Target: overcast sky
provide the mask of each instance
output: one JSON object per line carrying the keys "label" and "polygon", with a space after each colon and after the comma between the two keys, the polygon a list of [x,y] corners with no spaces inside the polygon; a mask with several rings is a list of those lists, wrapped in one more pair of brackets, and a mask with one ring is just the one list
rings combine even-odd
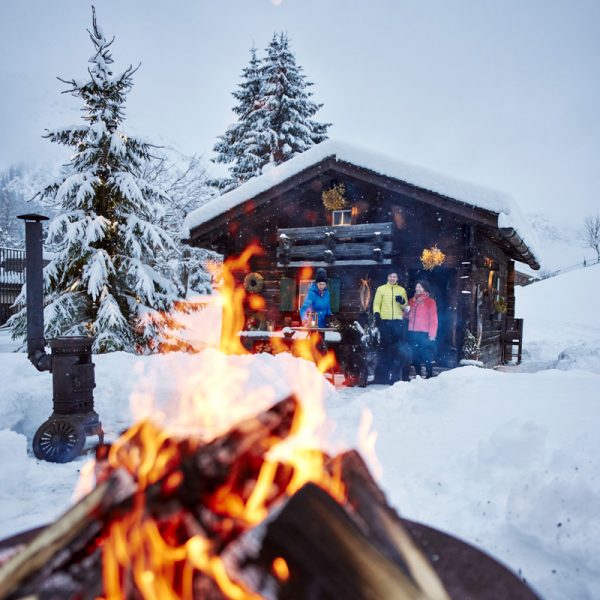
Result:
{"label": "overcast sky", "polygon": [[[333,123],[331,136],[469,181],[482,184],[512,194],[526,212],[541,211],[575,225],[587,214],[600,211],[600,0],[171,0],[96,0],[98,20],[106,34],[116,36],[113,51],[116,69],[141,62],[128,103],[124,130],[161,144],[170,144],[187,153],[203,153],[208,159],[216,138],[233,120],[231,91],[235,89],[253,43],[262,51],[275,31],[287,30],[296,59],[314,85],[314,99],[325,104],[316,118]],[[76,99],[60,92],[65,88],[55,77],[84,77],[92,46],[85,30],[91,25],[91,3],[81,0],[0,0],[0,170],[16,163],[47,160],[57,156],[52,145],[41,137],[45,129],[78,122],[80,106]]]}

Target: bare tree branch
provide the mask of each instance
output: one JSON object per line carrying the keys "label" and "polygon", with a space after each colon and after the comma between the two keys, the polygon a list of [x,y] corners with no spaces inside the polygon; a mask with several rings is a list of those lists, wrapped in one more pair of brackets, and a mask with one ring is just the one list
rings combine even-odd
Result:
{"label": "bare tree branch", "polygon": [[600,262],[600,214],[590,215],[585,218],[583,229],[581,233],[581,238],[585,246],[592,249],[596,252],[598,262]]}

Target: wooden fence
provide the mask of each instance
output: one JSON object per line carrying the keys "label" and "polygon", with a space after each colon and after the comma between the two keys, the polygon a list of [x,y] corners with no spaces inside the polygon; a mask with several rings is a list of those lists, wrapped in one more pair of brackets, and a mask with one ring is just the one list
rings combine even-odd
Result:
{"label": "wooden fence", "polygon": [[0,325],[3,325],[7,320],[16,310],[11,308],[21,290],[22,286],[25,282],[25,251],[17,249],[0,247]]}

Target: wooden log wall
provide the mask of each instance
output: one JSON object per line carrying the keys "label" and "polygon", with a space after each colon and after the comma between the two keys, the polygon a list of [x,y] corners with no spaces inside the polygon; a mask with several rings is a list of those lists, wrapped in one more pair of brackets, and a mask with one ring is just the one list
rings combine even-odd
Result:
{"label": "wooden log wall", "polygon": [[[494,299],[500,295],[506,300],[508,316],[514,315],[514,265],[486,233],[477,211],[463,207],[460,215],[431,204],[363,182],[344,180],[353,211],[354,224],[392,222],[391,264],[348,265],[320,263],[339,284],[340,303],[337,315],[341,320],[355,320],[361,313],[359,290],[361,278],[370,280],[373,298],[376,287],[386,282],[387,275],[392,269],[398,271],[400,282],[412,296],[416,279],[425,278],[432,282],[438,294],[437,299],[440,318],[439,345],[440,355],[448,366],[456,366],[460,360],[465,328],[481,339],[481,358],[486,365],[499,364],[501,357],[501,334],[504,317],[494,312]],[[223,218],[221,233],[210,236],[213,248],[227,256],[239,255],[251,242],[258,242],[266,254],[253,259],[251,269],[264,277],[262,295],[265,302],[264,321],[273,321],[277,328],[292,321],[298,321],[298,279],[301,266],[278,266],[278,229],[315,227],[315,234],[330,226],[330,214],[323,206],[321,199],[322,181],[307,183],[304,188],[295,188],[255,208],[248,202],[248,209],[243,216],[229,222]],[[424,270],[420,259],[423,249],[436,246],[446,255],[444,264],[430,272]],[[282,282],[286,277],[294,288],[293,310],[281,310]],[[490,290],[489,271],[495,271],[501,286]],[[314,249],[313,269],[317,267],[319,257],[327,249],[324,245]],[[355,253],[357,248],[348,248]],[[249,309],[248,316],[255,311]]]}
{"label": "wooden log wall", "polygon": [[[500,364],[502,359],[502,333],[506,314],[496,312],[496,300],[501,296],[507,303],[509,287],[510,261],[498,246],[492,243],[485,233],[479,230],[475,237],[475,245],[472,252],[474,267],[471,280],[472,294],[475,304],[471,319],[472,331],[475,335],[481,338],[480,349],[480,360],[487,366],[494,366]],[[513,292],[513,311],[514,309],[514,290]]]}

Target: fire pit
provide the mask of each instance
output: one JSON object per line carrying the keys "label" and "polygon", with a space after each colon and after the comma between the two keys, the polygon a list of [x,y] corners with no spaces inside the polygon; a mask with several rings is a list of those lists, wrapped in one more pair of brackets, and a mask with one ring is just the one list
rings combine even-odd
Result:
{"label": "fire pit", "polygon": [[[40,531],[26,546],[24,536],[11,543],[23,548],[0,568],[0,598],[85,598],[379,598],[440,600],[450,598],[533,600],[537,597],[514,575],[485,554],[445,534],[401,518],[390,508],[358,453],[350,451],[331,458],[316,449],[302,451],[302,461],[278,459],[277,448],[296,432],[302,418],[302,406],[291,396],[253,418],[245,420],[206,444],[196,439],[167,437],[151,423],[138,424],[111,446],[100,446],[97,455],[95,489],[55,523]],[[152,438],[155,445],[145,445]]]}

